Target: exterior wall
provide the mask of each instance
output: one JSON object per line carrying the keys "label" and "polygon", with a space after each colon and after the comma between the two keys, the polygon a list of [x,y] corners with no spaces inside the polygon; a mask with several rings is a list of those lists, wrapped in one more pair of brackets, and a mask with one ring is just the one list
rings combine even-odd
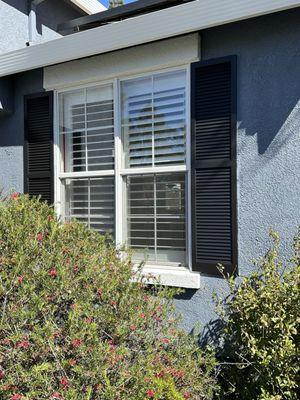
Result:
{"label": "exterior wall", "polygon": [[[300,153],[300,56],[299,52],[300,32],[300,10],[298,9],[207,30],[201,32],[202,59],[209,59],[234,54],[238,55],[238,194],[239,244],[239,270],[241,275],[247,274],[251,269],[250,260],[264,254],[268,246],[267,235],[269,227],[276,229],[282,236],[282,250],[285,257],[289,257],[291,240],[300,221],[300,191],[299,187]],[[43,84],[42,72],[38,70],[15,77],[15,91],[17,95],[15,106],[15,114],[0,120],[0,187],[13,188],[21,191],[23,187],[23,149],[23,94],[40,91]],[[221,295],[226,293],[226,283],[221,279],[201,276],[201,290],[190,290],[176,299],[177,310],[184,314],[183,327],[189,332],[198,321],[204,326],[215,319],[212,295],[215,291]],[[208,330],[213,326],[207,325]]]}
{"label": "exterior wall", "polygon": [[[27,0],[0,0],[0,16],[1,20],[0,29],[0,54],[18,49],[26,46],[26,42],[30,41],[29,34],[29,9]],[[62,22],[84,15],[61,0],[46,0],[37,7],[36,23],[34,24],[33,37],[33,41],[37,43],[53,39],[62,36],[56,30],[57,25]]]}
{"label": "exterior wall", "polygon": [[43,91],[43,71],[39,69],[12,77],[12,83],[14,87],[15,96],[14,103],[14,112],[10,115],[0,117],[0,194],[2,189],[5,192],[12,190],[23,192],[23,155],[24,133],[24,95]]}
{"label": "exterior wall", "polygon": [[[238,56],[238,195],[239,271],[241,276],[251,271],[251,260],[265,253],[268,245],[268,231],[271,227],[280,233],[282,240],[282,252],[287,259],[291,253],[290,244],[300,222],[300,186],[299,182],[300,160],[300,57],[299,49],[300,37],[300,10],[298,9],[207,30],[201,32],[202,59],[209,59],[234,54]],[[226,293],[226,284],[220,279],[201,276],[201,287],[199,291],[188,291],[176,301],[178,310],[184,315],[183,325],[189,332],[199,320],[203,326],[215,318],[211,293],[216,292],[221,295]],[[214,328],[212,323],[206,330]]]}

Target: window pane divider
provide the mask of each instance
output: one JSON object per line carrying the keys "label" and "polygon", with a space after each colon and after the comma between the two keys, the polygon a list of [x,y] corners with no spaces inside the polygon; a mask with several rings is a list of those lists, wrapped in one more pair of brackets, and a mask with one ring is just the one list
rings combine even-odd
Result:
{"label": "window pane divider", "polygon": [[171,172],[188,172],[188,169],[186,165],[178,165],[176,166],[156,167],[149,167],[133,168],[123,169],[120,171],[121,175],[125,176],[126,175],[149,174],[155,174]]}
{"label": "window pane divider", "polygon": [[115,175],[115,171],[113,170],[105,170],[101,171],[94,171],[74,172],[69,172],[59,173],[58,176],[59,179],[78,178],[89,178],[107,176],[113,176]]}

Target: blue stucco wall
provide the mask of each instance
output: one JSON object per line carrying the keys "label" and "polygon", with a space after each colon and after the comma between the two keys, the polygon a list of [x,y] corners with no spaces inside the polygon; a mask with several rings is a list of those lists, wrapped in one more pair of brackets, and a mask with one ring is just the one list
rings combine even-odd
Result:
{"label": "blue stucco wall", "polygon": [[[218,28],[214,28],[201,32],[202,42],[202,59],[209,59],[234,54],[238,55],[238,134],[237,138],[238,150],[238,199],[239,271],[241,275],[247,274],[253,267],[249,261],[264,254],[268,244],[268,231],[271,226],[280,233],[282,238],[282,254],[288,258],[291,253],[290,245],[300,220],[300,45],[300,10],[299,9],[232,24]],[[212,297],[214,291],[221,295],[228,289],[222,280],[203,276],[201,280],[201,288],[198,292],[190,290],[176,302],[178,310],[184,314],[183,326],[189,331],[199,320],[203,326],[215,318]]]}
{"label": "blue stucco wall", "polygon": [[[238,207],[239,243],[239,270],[241,275],[248,274],[252,267],[250,260],[265,253],[268,244],[267,235],[269,227],[276,229],[282,236],[282,252],[285,257],[289,257],[291,240],[300,222],[300,187],[299,182],[300,160],[300,31],[300,10],[293,10],[208,30],[201,32],[202,41],[202,58],[207,59],[234,54],[238,56]],[[23,95],[32,92],[42,91],[42,71],[38,70],[15,77],[14,84],[17,95],[14,115],[0,120],[0,184],[7,189],[13,188],[22,192],[23,185]],[[227,287],[224,280],[201,276],[201,289],[197,291],[189,290],[175,300],[178,311],[184,315],[183,326],[189,332],[198,321],[204,326],[216,318],[212,297],[213,293],[226,294]]]}
{"label": "blue stucco wall", "polygon": [[13,190],[23,192],[23,154],[24,132],[24,95],[43,91],[43,69],[39,69],[11,77],[11,84],[15,93],[14,100],[14,110],[13,114],[5,116],[0,116],[0,190],[8,191]]}
{"label": "blue stucco wall", "polygon": [[[0,53],[4,53],[25,47],[29,40],[28,19],[28,0],[0,0]],[[51,40],[61,36],[57,31],[57,24],[85,15],[85,13],[77,10],[61,0],[46,0],[37,7],[36,22],[32,38],[35,43]]]}

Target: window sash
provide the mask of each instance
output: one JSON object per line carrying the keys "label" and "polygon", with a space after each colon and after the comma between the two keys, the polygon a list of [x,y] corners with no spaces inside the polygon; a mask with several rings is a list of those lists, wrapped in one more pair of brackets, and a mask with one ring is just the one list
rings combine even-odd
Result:
{"label": "window sash", "polygon": [[[185,164],[179,165],[174,165],[152,166],[148,168],[124,168],[124,156],[121,129],[121,83],[126,80],[133,79],[144,76],[146,77],[162,74],[162,71],[153,72],[104,82],[97,82],[93,84],[55,91],[55,198],[55,206],[59,216],[64,214],[63,205],[64,199],[63,186],[63,181],[68,178],[87,178],[109,176],[114,176],[115,182],[115,221],[123,223],[116,223],[115,238],[116,244],[119,245],[126,243],[126,232],[124,220],[126,215],[124,205],[126,200],[124,193],[126,192],[125,181],[125,177],[134,174],[148,174],[153,173],[157,174],[169,172],[184,172],[186,176],[186,257],[187,261],[186,265],[191,271],[191,210],[190,206],[191,202],[190,148],[190,65],[184,67],[180,66],[166,69],[163,72],[186,71],[185,95],[186,99],[185,117],[186,129]],[[67,172],[63,172],[62,165],[62,159],[59,147],[59,111],[58,96],[62,93],[81,88],[85,88],[105,85],[109,84],[113,85],[114,115],[114,130],[115,162],[114,169],[95,171]],[[167,265],[167,262],[163,262],[161,266]]]}

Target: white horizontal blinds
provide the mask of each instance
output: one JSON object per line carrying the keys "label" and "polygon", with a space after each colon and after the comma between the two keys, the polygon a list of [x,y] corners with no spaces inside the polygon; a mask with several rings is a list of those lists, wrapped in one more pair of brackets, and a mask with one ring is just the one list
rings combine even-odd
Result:
{"label": "white horizontal blinds", "polygon": [[110,233],[114,236],[114,217],[115,213],[114,198],[114,177],[102,177],[100,178],[66,179],[65,184],[65,219],[70,220],[75,218],[81,222],[85,223],[90,227],[102,233]]}
{"label": "white horizontal blinds", "polygon": [[185,227],[186,223],[185,216],[185,175],[181,173],[170,173],[166,174],[144,175],[136,175],[127,177],[127,226],[128,242],[129,246],[135,250],[135,259],[143,259],[146,253],[148,260],[157,263],[172,263],[185,264],[185,258],[186,238]]}
{"label": "white horizontal blinds", "polygon": [[126,167],[147,167],[152,166],[153,146],[153,124],[152,77],[148,77],[122,82],[122,124],[123,140],[125,152],[125,161]]}
{"label": "white horizontal blinds", "polygon": [[76,91],[68,92],[60,95],[61,118],[60,125],[60,140],[61,150],[64,156],[64,168],[65,172],[97,171],[114,169],[114,131],[113,92],[111,84],[92,88],[81,89]]}
{"label": "white horizontal blinds", "polygon": [[161,166],[181,164],[185,163],[186,110],[186,71],[174,72],[154,75],[146,78],[142,78],[126,81],[121,83],[122,97],[122,127],[124,147],[126,151],[125,164],[127,168]]}
{"label": "white horizontal blinds", "polygon": [[154,136],[154,166],[182,164],[185,164],[185,149],[186,127],[186,75],[184,71],[179,71],[171,73],[155,75],[153,79],[153,108],[154,112],[153,119],[154,124],[153,128]]}

